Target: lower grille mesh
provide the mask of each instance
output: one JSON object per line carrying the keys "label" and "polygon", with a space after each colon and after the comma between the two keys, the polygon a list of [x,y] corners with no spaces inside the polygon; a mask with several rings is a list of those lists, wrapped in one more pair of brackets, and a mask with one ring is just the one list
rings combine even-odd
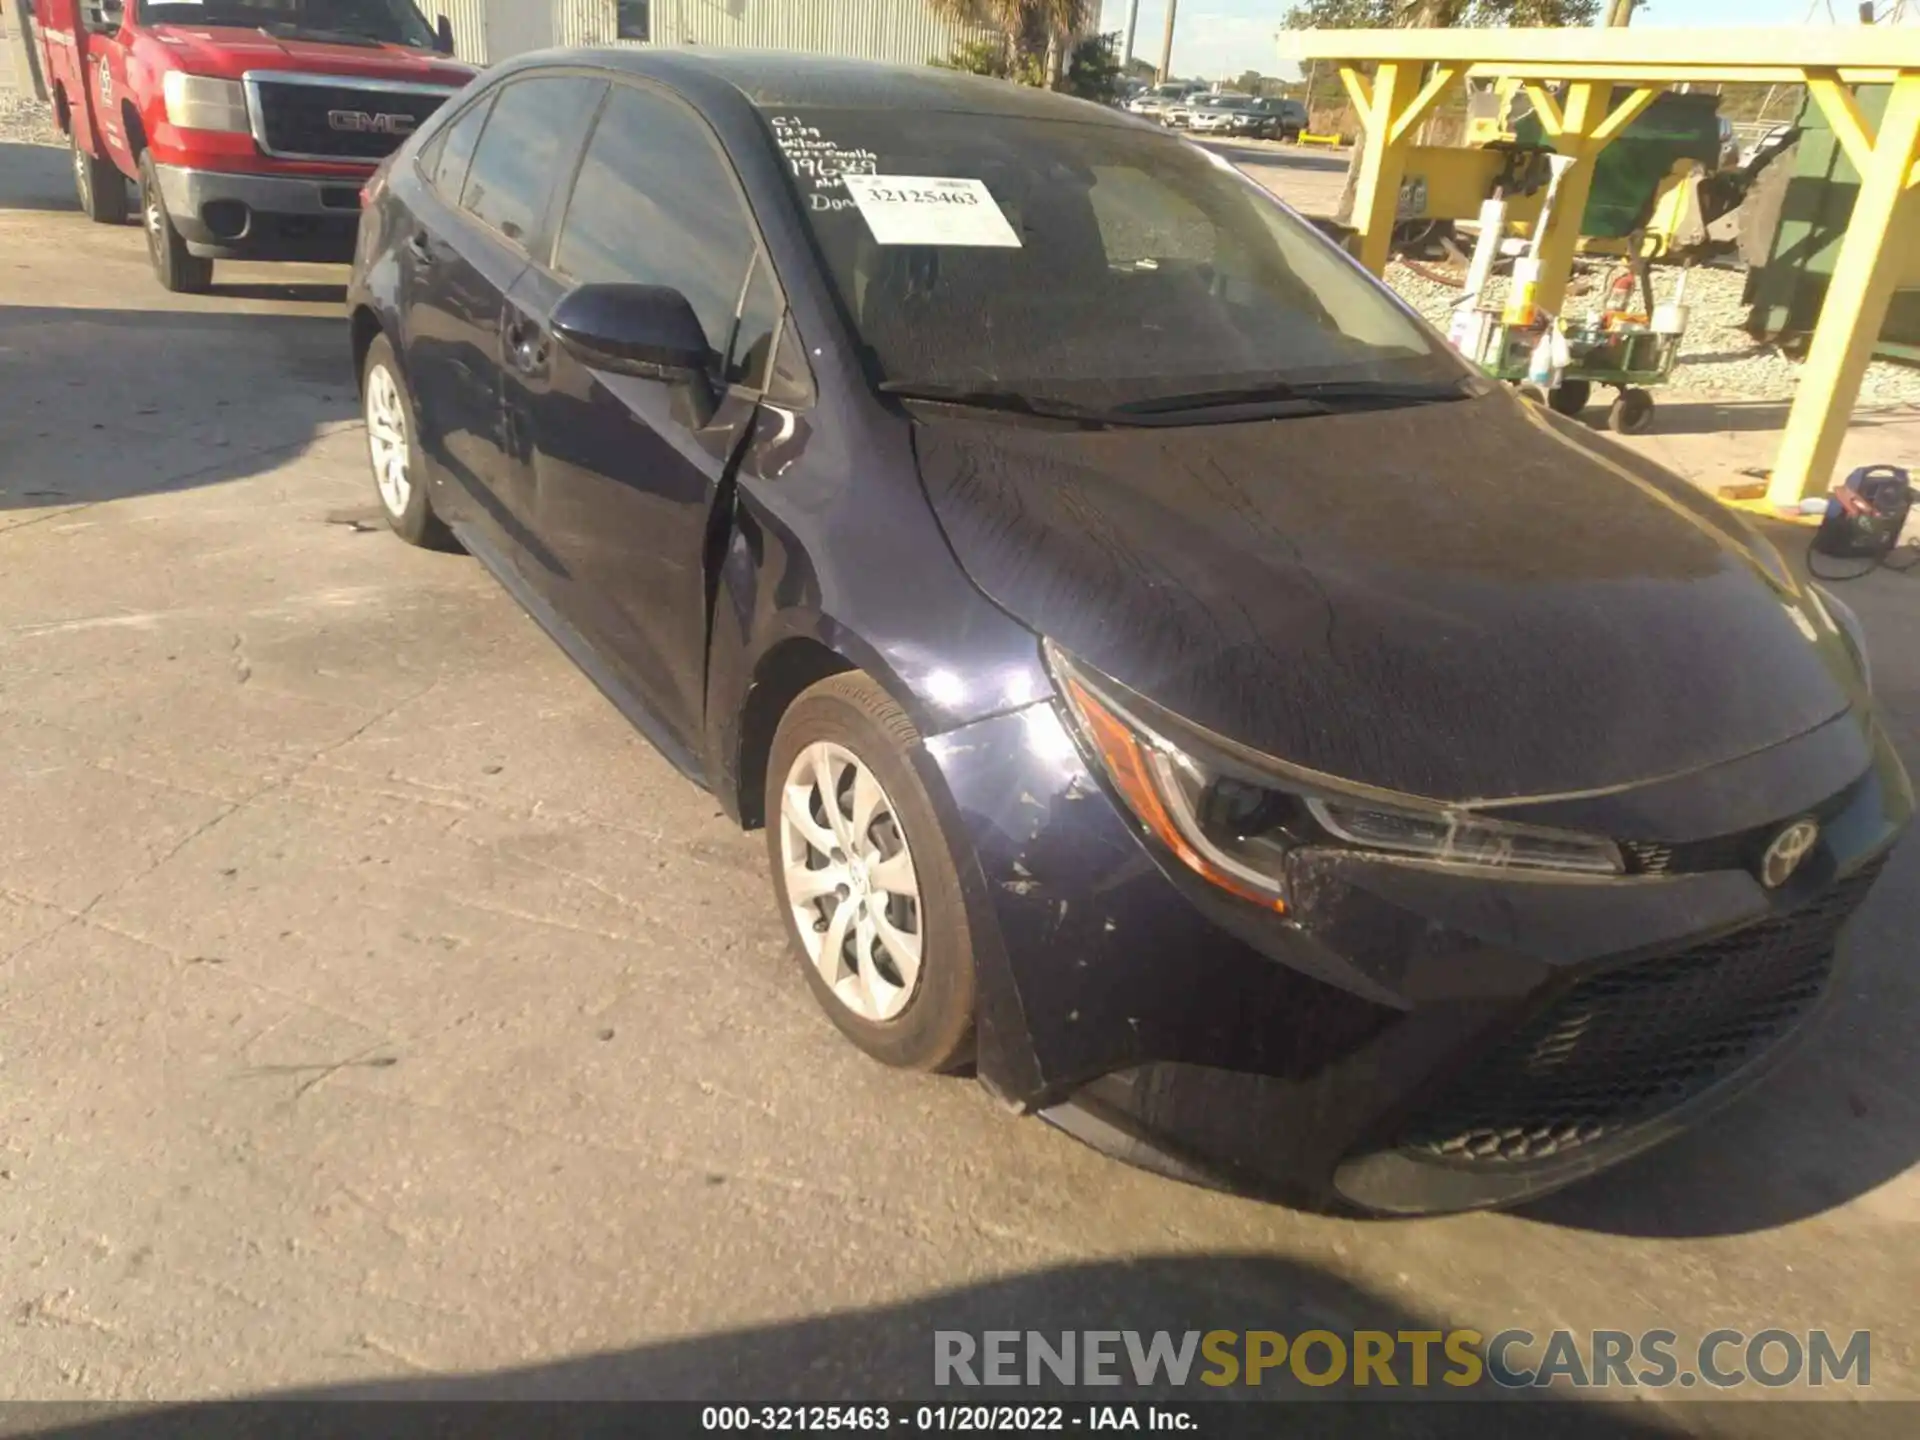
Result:
{"label": "lower grille mesh", "polygon": [[1592,976],[1573,985],[1457,1081],[1435,1110],[1417,1120],[1400,1139],[1401,1150],[1451,1161],[1501,1165],[1544,1160],[1602,1140],[1672,1109],[1733,1072],[1792,1029],[1826,987],[1839,930],[1878,875],[1878,864],[1849,877],[1802,910],[1766,920],[1679,954],[1655,957]]}

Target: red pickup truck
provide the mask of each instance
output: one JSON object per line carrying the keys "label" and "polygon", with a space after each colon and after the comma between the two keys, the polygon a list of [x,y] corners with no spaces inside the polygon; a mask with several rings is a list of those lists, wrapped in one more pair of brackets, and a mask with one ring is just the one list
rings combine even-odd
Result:
{"label": "red pickup truck", "polygon": [[406,136],[476,73],[452,59],[452,30],[445,19],[431,26],[410,0],[34,0],[34,33],[59,125],[70,138],[79,200],[90,219],[123,224],[129,216],[126,181],[135,182],[152,265],[162,285],[175,292],[205,291],[217,259],[348,261],[353,254],[361,185]]}

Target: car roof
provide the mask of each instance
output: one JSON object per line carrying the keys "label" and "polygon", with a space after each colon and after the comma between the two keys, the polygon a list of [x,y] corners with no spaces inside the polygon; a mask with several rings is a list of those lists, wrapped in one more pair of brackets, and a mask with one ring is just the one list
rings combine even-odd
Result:
{"label": "car roof", "polygon": [[1071,121],[1131,128],[1139,123],[1104,106],[1037,89],[933,66],[909,66],[785,52],[740,50],[716,51],[629,47],[595,47],[534,52],[517,60],[511,68],[583,64],[652,79],[684,90],[705,90],[717,83],[731,88],[760,108],[823,106],[836,109],[915,110]]}

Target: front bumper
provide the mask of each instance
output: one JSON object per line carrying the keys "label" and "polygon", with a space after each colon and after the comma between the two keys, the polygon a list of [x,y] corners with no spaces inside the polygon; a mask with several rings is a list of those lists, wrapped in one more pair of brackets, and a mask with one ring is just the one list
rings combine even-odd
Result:
{"label": "front bumper", "polygon": [[205,258],[344,263],[352,260],[359,218],[359,179],[247,174],[161,165],[156,170],[166,210],[192,254]]}
{"label": "front bumper", "polygon": [[[1104,1148],[1169,1174],[1312,1206],[1408,1214],[1518,1203],[1645,1150],[1734,1097],[1775,1062],[1831,989],[1838,935],[1913,810],[1907,776],[1877,727],[1850,716],[1762,755],[1662,784],[1509,814],[1639,841],[1647,872],[1611,879],[1463,871],[1326,848],[1294,852],[1287,919],[1257,914],[1154,852],[1089,769],[1050,702],[928,740],[950,825],[969,840],[977,865],[966,879],[980,984],[979,1075],[992,1090]],[[1822,842],[1787,885],[1770,892],[1754,878],[1734,837],[1810,811],[1822,817]]]}

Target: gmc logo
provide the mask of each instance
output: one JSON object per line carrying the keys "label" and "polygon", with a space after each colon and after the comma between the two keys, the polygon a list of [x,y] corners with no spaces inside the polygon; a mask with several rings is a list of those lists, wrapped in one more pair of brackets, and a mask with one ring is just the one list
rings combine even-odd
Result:
{"label": "gmc logo", "polygon": [[328,111],[328,123],[331,129],[338,131],[403,136],[410,134],[417,124],[415,116],[402,113],[372,113],[348,110]]}

